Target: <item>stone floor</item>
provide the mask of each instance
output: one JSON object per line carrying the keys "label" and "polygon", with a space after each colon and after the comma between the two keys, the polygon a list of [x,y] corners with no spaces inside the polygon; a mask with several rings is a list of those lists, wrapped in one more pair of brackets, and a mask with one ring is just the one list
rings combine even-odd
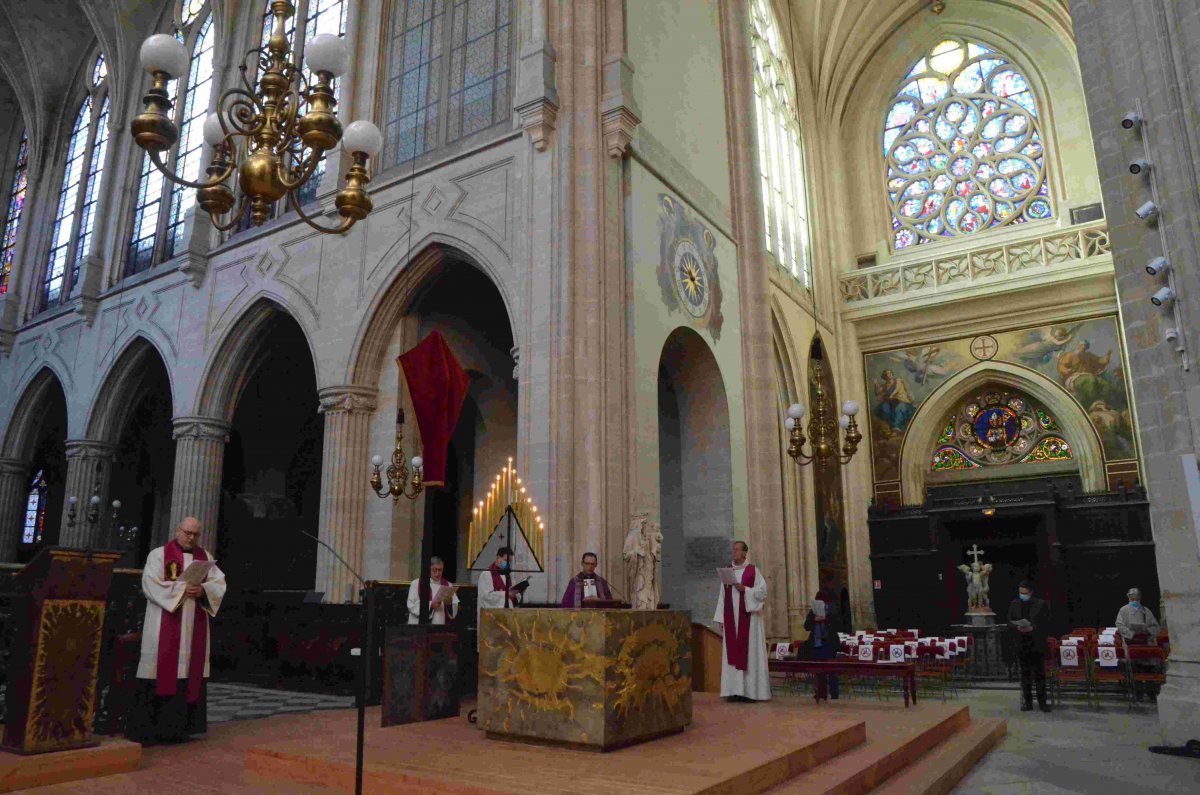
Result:
{"label": "stone floor", "polygon": [[238,684],[210,682],[207,691],[207,720],[212,724],[233,720],[255,719],[290,713],[308,712],[326,709],[344,709],[353,707],[356,703],[353,697],[328,696],[290,691],[267,689]]}
{"label": "stone floor", "polygon": [[1150,753],[1146,747],[1160,742],[1155,707],[1139,703],[1132,709],[1120,704],[1106,704],[1099,708],[1082,703],[1067,702],[1050,714],[1020,711],[1018,690],[972,690],[960,695],[956,702],[968,705],[973,716],[1006,718],[1009,732],[1003,744],[989,753],[953,792],[959,795],[1026,795],[1064,795],[1071,792],[1092,795],[1114,795],[1200,792],[1200,760],[1164,756]]}

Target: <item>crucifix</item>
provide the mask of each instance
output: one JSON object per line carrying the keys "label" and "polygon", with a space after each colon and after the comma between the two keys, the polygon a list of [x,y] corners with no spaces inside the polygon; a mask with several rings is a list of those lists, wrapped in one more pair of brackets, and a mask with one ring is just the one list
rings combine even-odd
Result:
{"label": "crucifix", "polygon": [[973,544],[972,548],[965,553],[973,557],[973,563],[978,563],[978,558],[984,554],[983,550],[980,550],[977,546],[977,544]]}

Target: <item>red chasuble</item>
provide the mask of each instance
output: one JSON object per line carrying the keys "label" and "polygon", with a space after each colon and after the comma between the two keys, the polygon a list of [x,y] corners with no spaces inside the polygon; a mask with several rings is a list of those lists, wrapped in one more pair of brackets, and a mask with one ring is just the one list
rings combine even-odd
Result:
{"label": "red chasuble", "polygon": [[[180,640],[182,634],[183,610],[179,609],[172,612],[162,611],[159,630],[157,660],[156,695],[165,697],[176,696]],[[200,600],[195,600],[193,632],[188,670],[186,699],[187,703],[195,703],[199,700],[207,651],[208,617],[200,605]],[[173,540],[164,547],[164,580],[175,581],[183,570],[184,551],[177,541]],[[198,546],[190,550],[195,560],[205,561],[209,559],[204,550]]]}
{"label": "red chasuble", "polygon": [[[724,585],[724,636],[728,664],[742,671],[747,671],[750,629],[750,615],[745,606],[745,596],[743,592],[739,605],[735,630],[733,599],[734,590],[732,585]],[[740,583],[748,589],[753,586],[755,579],[755,568],[752,564],[745,566]]]}
{"label": "red chasuble", "polygon": [[421,437],[424,486],[441,486],[445,484],[447,448],[460,414],[467,391],[468,378],[440,333],[434,330],[416,346],[400,356],[397,360],[403,370]]}

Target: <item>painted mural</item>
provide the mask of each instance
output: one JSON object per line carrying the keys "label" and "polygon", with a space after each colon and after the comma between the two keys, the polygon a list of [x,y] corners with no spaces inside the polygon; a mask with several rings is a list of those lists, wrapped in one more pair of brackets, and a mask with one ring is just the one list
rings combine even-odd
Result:
{"label": "painted mural", "polygon": [[672,311],[681,310],[697,325],[710,331],[714,340],[719,340],[723,319],[721,309],[722,295],[719,278],[715,236],[681,201],[667,194],[659,194],[660,263],[658,270],[658,278],[664,304]]}
{"label": "painted mural", "polygon": [[1062,386],[1081,405],[1099,434],[1107,461],[1134,459],[1136,452],[1125,369],[1115,315],[1086,320],[956,339],[927,345],[864,354],[864,361],[871,418],[873,471],[877,482],[899,479],[901,446],[907,426],[926,398],[957,373],[983,360],[1003,361],[1037,371]]}

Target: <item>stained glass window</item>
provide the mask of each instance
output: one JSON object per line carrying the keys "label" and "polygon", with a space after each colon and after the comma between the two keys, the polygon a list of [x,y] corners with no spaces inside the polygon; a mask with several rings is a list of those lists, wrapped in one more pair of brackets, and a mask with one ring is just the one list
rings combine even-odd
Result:
{"label": "stained glass window", "polygon": [[79,209],[79,200],[86,174],[90,169],[89,156],[89,140],[92,123],[93,97],[88,95],[78,113],[67,147],[67,158],[56,213],[51,232],[51,247],[46,267],[43,288],[43,306],[51,306],[61,302],[66,284],[68,263],[72,261],[71,248],[74,240],[75,222]]}
{"label": "stained glass window", "polygon": [[780,267],[811,289],[812,276],[804,161],[791,67],[781,43],[776,20],[769,0],[753,0],[751,7],[753,49],[755,62],[754,89],[765,228],[766,247]]}
{"label": "stained glass window", "polygon": [[[185,180],[200,180],[203,145],[202,125],[209,111],[213,78],[213,57],[215,38],[212,14],[199,15],[206,3],[183,2],[180,7],[180,20],[188,20],[175,34],[191,51],[188,72],[167,89],[174,96],[176,86],[184,86],[174,105],[175,121],[180,132],[178,144],[166,155],[166,165]],[[143,271],[181,251],[187,242],[186,216],[195,204],[195,190],[166,180],[151,161],[148,155],[144,155],[126,262],[126,275]]]}
{"label": "stained glass window", "polygon": [[393,0],[385,103],[384,167],[393,166],[506,121],[511,116],[511,66],[513,41],[512,0]]}
{"label": "stained glass window", "polygon": [[0,296],[7,292],[15,246],[24,207],[27,186],[28,144],[27,135],[23,132],[20,139],[15,160],[2,238],[0,242]]}
{"label": "stained glass window", "polygon": [[886,188],[892,223],[892,246],[896,249],[977,233],[989,229],[1051,218],[1054,214],[1046,173],[1044,142],[1041,135],[1037,103],[1030,86],[1020,69],[1005,55],[979,43],[953,38],[938,42],[906,75],[885,117],[882,146],[887,165]]}
{"label": "stained glass window", "polygon": [[931,470],[937,472],[953,471],[1008,464],[1068,461],[1073,458],[1072,448],[1059,429],[1059,425],[1050,413],[1021,394],[988,390],[971,397],[951,416],[939,437],[930,464]]}
{"label": "stained glass window", "polygon": [[47,486],[43,473],[40,469],[32,480],[27,497],[22,539],[22,543],[29,545],[39,543],[43,540],[45,531]]}

